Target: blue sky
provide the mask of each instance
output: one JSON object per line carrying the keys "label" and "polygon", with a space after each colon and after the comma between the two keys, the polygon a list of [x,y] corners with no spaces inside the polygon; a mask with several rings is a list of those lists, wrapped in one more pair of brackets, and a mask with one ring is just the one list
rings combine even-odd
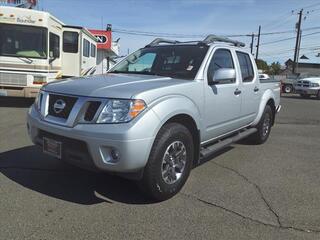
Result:
{"label": "blue sky", "polygon": [[[123,29],[153,32],[158,32],[182,34],[205,34],[209,33],[220,34],[249,34],[258,30],[258,26],[262,24],[262,33],[280,31],[293,31],[289,33],[261,37],[261,47],[259,56],[269,62],[276,61],[284,62],[288,58],[293,56],[293,49],[295,45],[295,39],[288,40],[273,44],[263,44],[286,38],[295,37],[295,24],[298,18],[297,12],[300,8],[305,7],[305,13],[309,12],[302,24],[305,34],[320,32],[320,0],[195,0],[137,0],[133,1],[127,0],[91,0],[87,1],[81,0],[39,0],[39,8],[50,12],[67,24],[81,25],[90,28],[102,29],[102,17],[104,29],[107,23],[111,23],[114,29]],[[138,36],[114,33],[114,39],[120,37],[122,55],[126,53],[129,48],[131,52],[149,43],[155,37]],[[319,34],[302,37],[301,53],[309,57],[311,62],[320,62],[320,58],[315,57],[317,52],[315,48],[320,47]],[[236,39],[244,41],[249,48],[250,37],[241,37]],[[319,29],[307,30],[313,27],[319,27]]]}

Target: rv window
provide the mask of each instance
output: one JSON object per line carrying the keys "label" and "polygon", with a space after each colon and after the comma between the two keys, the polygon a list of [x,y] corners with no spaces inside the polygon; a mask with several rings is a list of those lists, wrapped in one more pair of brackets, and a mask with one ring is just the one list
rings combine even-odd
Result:
{"label": "rv window", "polygon": [[89,57],[90,55],[90,42],[88,40],[84,39],[83,42],[83,56],[85,57]]}
{"label": "rv window", "polygon": [[60,56],[60,40],[59,36],[50,32],[49,51],[49,56],[53,58],[59,58]]}
{"label": "rv window", "polygon": [[93,44],[91,44],[91,57],[96,57],[96,46]]}
{"label": "rv window", "polygon": [[79,34],[76,32],[65,31],[63,34],[63,51],[69,53],[78,53],[78,38]]}

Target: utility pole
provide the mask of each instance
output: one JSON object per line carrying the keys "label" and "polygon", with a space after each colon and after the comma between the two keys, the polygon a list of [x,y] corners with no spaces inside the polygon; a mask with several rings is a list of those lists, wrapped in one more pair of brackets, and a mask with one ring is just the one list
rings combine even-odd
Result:
{"label": "utility pole", "polygon": [[261,25],[259,25],[258,37],[258,41],[256,47],[256,61],[258,58],[259,51],[260,41],[261,27]]}
{"label": "utility pole", "polygon": [[251,38],[251,43],[250,48],[251,46],[251,54],[253,54],[253,50],[254,40],[254,33],[252,33]]}
{"label": "utility pole", "polygon": [[295,74],[296,70],[296,66],[298,62],[299,55],[298,53],[300,48],[301,34],[301,25],[302,21],[303,9],[301,9],[299,13],[299,19],[297,24],[296,25],[297,32],[296,41],[294,57],[294,61],[292,71],[293,74]]}

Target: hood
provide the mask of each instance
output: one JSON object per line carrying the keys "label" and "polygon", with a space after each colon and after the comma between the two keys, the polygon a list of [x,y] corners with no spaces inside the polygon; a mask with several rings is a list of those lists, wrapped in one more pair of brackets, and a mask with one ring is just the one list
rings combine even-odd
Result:
{"label": "hood", "polygon": [[310,77],[308,78],[304,78],[300,80],[305,81],[310,81],[312,83],[319,83],[320,85],[320,77]]}
{"label": "hood", "polygon": [[43,90],[57,93],[91,97],[123,98],[131,98],[138,94],[149,90],[163,87],[167,87],[173,85],[182,84],[190,82],[190,80],[185,80],[175,79],[168,77],[155,76],[135,74],[116,74],[108,73],[110,74],[97,75],[86,77],[76,78],[72,78],[64,80],[51,82],[43,87]]}

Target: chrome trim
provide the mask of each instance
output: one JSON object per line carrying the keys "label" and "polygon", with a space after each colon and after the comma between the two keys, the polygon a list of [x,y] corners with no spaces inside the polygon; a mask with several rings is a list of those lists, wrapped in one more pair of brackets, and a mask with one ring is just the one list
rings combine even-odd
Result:
{"label": "chrome trim", "polygon": [[[40,109],[42,120],[44,121],[55,124],[71,128],[75,126],[78,122],[85,123],[91,123],[95,122],[99,115],[102,109],[108,100],[108,99],[95,98],[89,97],[77,96],[77,100],[74,105],[67,119],[57,117],[49,115],[48,113],[49,109],[49,98],[50,94],[54,94],[57,95],[74,97],[73,95],[54,93],[47,92],[43,91],[43,99],[41,105],[41,111]],[[90,101],[98,101],[102,102],[96,113],[92,121],[86,121],[84,120],[84,116],[88,107],[88,105]]]}
{"label": "chrome trim", "polygon": [[209,144],[209,143],[224,137],[225,136],[229,135],[246,128],[250,126],[251,126],[252,123],[249,124],[235,130],[233,130],[229,132],[218,136],[202,142],[200,143],[201,147],[203,145]]}

